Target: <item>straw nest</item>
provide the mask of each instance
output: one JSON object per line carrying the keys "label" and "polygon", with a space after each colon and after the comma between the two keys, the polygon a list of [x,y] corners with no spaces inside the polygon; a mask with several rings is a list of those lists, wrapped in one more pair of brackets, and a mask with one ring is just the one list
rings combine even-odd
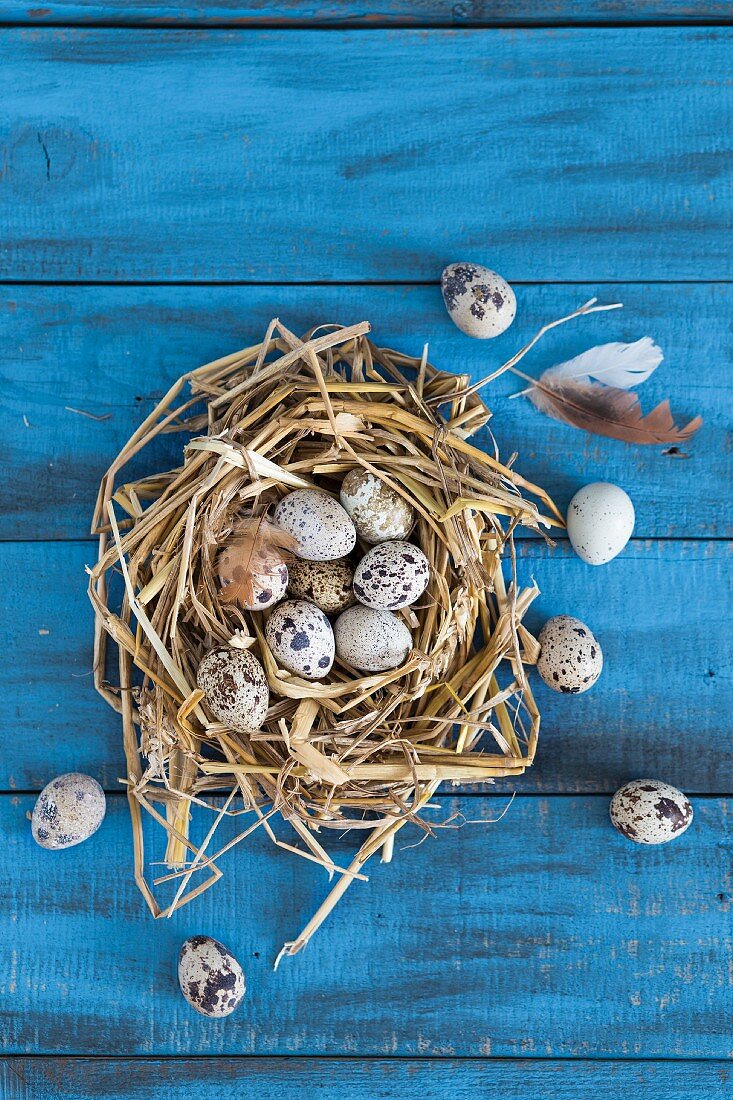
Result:
{"label": "straw nest", "polygon": [[[523,588],[515,576],[514,531],[519,524],[542,531],[563,521],[546,493],[468,441],[491,417],[467,377],[438,370],[425,360],[377,347],[368,339],[369,325],[324,326],[299,339],[274,320],[262,342],[182,376],[131,438],[103,479],[95,515],[101,550],[88,587],[96,613],[95,677],[98,689],[122,718],[138,883],[154,915],[168,915],[219,879],[221,855],[259,827],[278,845],[321,864],[338,878],[327,899],[300,935],[282,950],[291,954],[302,947],[375,851],[390,859],[395,834],[408,821],[432,829],[420,814],[442,782],[473,783],[519,775],[534,761],[540,718],[525,672],[539,648],[521,621],[538,590],[533,583]],[[419,544],[432,565],[429,588],[417,607],[403,611],[415,645],[401,668],[363,676],[337,662],[325,681],[306,681],[278,667],[263,638],[265,612],[249,613],[221,600],[215,565],[218,552],[242,511],[263,512],[292,489],[317,486],[337,494],[343,475],[357,466],[375,473],[409,501],[419,517],[411,539]],[[271,695],[267,718],[259,732],[243,735],[214,720],[196,686],[197,665],[213,644],[251,647],[266,671]],[[120,472],[159,432],[187,432],[181,466],[115,488]],[[167,830],[166,873],[150,883],[144,873],[142,809]],[[361,843],[350,867],[337,866],[326,849],[331,830],[357,830]],[[224,845],[215,832],[223,817],[245,813],[246,826]],[[208,810],[203,840],[193,841],[190,825],[200,805]],[[293,844],[275,837],[275,814],[293,826]],[[162,908],[153,889],[162,881],[173,882],[174,897]],[[117,644],[116,660],[106,650],[107,637]]]}

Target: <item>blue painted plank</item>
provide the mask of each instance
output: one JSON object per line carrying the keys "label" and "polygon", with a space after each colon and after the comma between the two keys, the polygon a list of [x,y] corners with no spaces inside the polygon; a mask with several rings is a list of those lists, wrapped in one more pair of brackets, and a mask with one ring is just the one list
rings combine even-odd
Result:
{"label": "blue painted plank", "polygon": [[[665,351],[666,361],[641,391],[646,409],[667,395],[682,418],[701,412],[705,425],[687,447],[689,462],[665,456],[661,448],[636,447],[586,434],[543,417],[525,399],[507,400],[523,383],[507,374],[484,391],[494,416],[490,424],[504,458],[518,450],[517,469],[546,487],[564,508],[574,491],[589,480],[612,480],[624,486],[636,503],[638,536],[699,537],[733,536],[728,497],[733,474],[733,448],[730,435],[733,287],[721,285],[518,286],[519,314],[512,329],[488,344],[465,337],[450,323],[437,287],[0,287],[0,321],[4,335],[0,372],[0,455],[4,470],[0,490],[0,537],[22,539],[85,537],[102,472],[174,379],[204,362],[262,338],[268,322],[276,313],[297,333],[324,321],[372,321],[375,341],[418,355],[429,340],[432,360],[442,368],[467,371],[477,381],[511,356],[544,322],[567,313],[592,296],[624,302],[625,309],[577,320],[548,334],[523,365],[533,374],[596,343],[653,335]],[[139,474],[179,463],[182,437],[169,436],[132,465]],[[111,418],[97,423],[68,408]],[[491,447],[486,432],[478,440]]]}
{"label": "blue painted plank", "polygon": [[0,21],[36,25],[65,23],[75,25],[83,24],[174,26],[178,24],[205,26],[229,25],[248,26],[294,26],[339,27],[408,26],[427,24],[431,26],[483,26],[535,24],[654,23],[672,22],[689,23],[708,20],[728,21],[731,17],[730,6],[725,0],[586,0],[581,9],[571,0],[502,0],[489,3],[484,0],[456,3],[452,0],[382,0],[376,12],[370,5],[344,0],[337,4],[298,0],[219,0],[215,3],[184,3],[175,5],[162,0],[150,0],[146,2],[101,4],[99,0],[47,0],[46,6],[31,8],[17,0],[0,0]]}
{"label": "blue painted plank", "polygon": [[434,280],[447,260],[486,259],[511,280],[727,279],[731,274],[728,234],[731,217],[731,31],[721,28],[609,29],[478,31],[287,31],[3,30],[0,99],[3,105],[0,201],[6,211],[0,267],[4,279],[289,281]]}
{"label": "blue painted plank", "polygon": [[[372,867],[370,883],[356,883],[305,951],[272,971],[272,961],[282,942],[300,929],[329,889],[323,870],[278,850],[258,832],[221,862],[226,875],[217,885],[166,921],[152,921],[132,881],[127,808],[123,799],[112,799],[104,826],[84,847],[51,854],[34,845],[26,816],[33,799],[5,795],[0,802],[6,873],[0,882],[0,983],[5,1053],[138,1055],[284,1054],[385,1056],[730,1058],[730,959],[729,802],[696,798],[694,825],[675,842],[657,849],[634,846],[611,828],[607,798],[519,798],[500,823],[489,824],[505,804],[502,798],[449,801],[441,813],[461,812],[475,824],[444,831],[415,849],[397,851],[392,865]],[[182,1001],[174,974],[181,939],[200,931],[216,936],[240,957],[249,986],[243,1009],[225,1021],[205,1020]],[[155,844],[146,858],[158,860],[162,850]],[[419,840],[415,830],[403,843]]]}
{"label": "blue painted plank", "polygon": [[571,1100],[592,1096],[598,1100],[615,1100],[620,1095],[632,1095],[639,1100],[704,1100],[730,1087],[733,1072],[727,1062],[672,1062],[541,1060],[362,1059],[234,1058],[218,1057],[201,1059],[163,1059],[7,1058],[0,1062],[0,1087],[4,1100],[133,1100],[148,1100],[167,1093],[177,1100],[221,1100],[222,1095],[239,1099],[254,1094],[261,1100],[279,1100],[293,1089],[307,1099],[331,1100],[367,1096],[372,1100],[448,1100],[476,1100],[477,1096],[501,1096],[503,1100]]}
{"label": "blue painted plank", "polygon": [[457,3],[452,0],[382,0],[376,12],[368,5],[345,0],[338,4],[296,0],[219,0],[215,3],[186,3],[175,5],[162,0],[125,4],[118,2],[103,5],[99,0],[48,0],[46,6],[33,8],[16,0],[0,0],[0,22],[35,25],[61,24],[80,25],[86,24],[172,26],[176,25],[261,27],[294,26],[329,27],[420,26],[474,27],[583,24],[688,23],[731,20],[730,5],[724,0],[586,0],[581,10],[572,0],[503,0],[489,3],[485,0]]}
{"label": "blue painted plank", "polygon": [[[732,543],[633,542],[617,560],[602,568],[588,567],[564,547],[550,553],[542,544],[526,542],[519,547],[519,575],[526,583],[534,576],[543,592],[526,620],[535,631],[550,614],[571,613],[588,622],[603,647],[606,665],[601,679],[589,693],[575,697],[559,696],[533,677],[543,721],[536,764],[518,780],[501,784],[499,790],[611,792],[627,779],[649,773],[693,792],[733,792],[733,742],[730,736],[733,707],[733,636],[726,625],[733,617],[730,580]],[[0,691],[11,726],[0,759],[0,789],[38,789],[57,773],[76,769],[91,772],[108,788],[117,789],[124,767],[118,718],[94,692],[91,681],[92,617],[86,596],[84,565],[92,562],[94,547],[92,543],[0,544],[0,633],[12,658],[0,664]]]}

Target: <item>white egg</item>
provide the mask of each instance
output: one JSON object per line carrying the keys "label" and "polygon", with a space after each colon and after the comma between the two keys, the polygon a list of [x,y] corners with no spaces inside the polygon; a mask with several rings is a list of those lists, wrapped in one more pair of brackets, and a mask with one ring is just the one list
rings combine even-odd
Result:
{"label": "white egg", "polygon": [[323,611],[313,604],[302,600],[289,600],[275,608],[266,624],[266,639],[273,656],[284,668],[309,680],[317,680],[326,676],[332,667],[335,651],[334,634],[330,623]]}
{"label": "white egg", "polygon": [[347,512],[332,496],[320,489],[303,489],[290,493],[279,502],[274,513],[274,522],[294,537],[298,542],[297,557],[313,561],[327,561],[347,556],[356,544],[356,529]]}
{"label": "white egg", "polygon": [[396,668],[404,662],[412,648],[412,637],[404,620],[387,611],[357,605],[346,610],[337,619],[334,629],[337,654],[345,663],[361,671],[378,672]]}
{"label": "white egg", "polygon": [[355,602],[353,587],[354,569],[348,559],[337,559],[332,561],[316,562],[301,560],[293,561],[290,566],[289,591],[292,596],[312,603],[328,614],[337,614]]}
{"label": "white egg", "polygon": [[415,545],[402,541],[390,541],[374,546],[364,557],[357,567],[354,578],[354,592],[358,600],[368,607],[385,610],[396,610],[411,605],[421,596],[428,584],[430,572],[429,562],[423,552]]}
{"label": "white egg", "polygon": [[259,730],[266,716],[269,704],[269,690],[265,673],[259,661],[250,651],[228,646],[220,646],[208,652],[199,666],[197,674],[197,685],[204,693],[205,701],[216,718],[234,730],[248,732]]}
{"label": "white egg", "polygon": [[398,493],[379,478],[363,468],[356,468],[347,474],[341,486],[340,495],[341,503],[355,524],[358,535],[366,542],[375,544],[390,540],[406,539],[414,523],[414,511],[411,505]]}
{"label": "white egg", "polygon": [[686,796],[676,788],[658,780],[640,779],[627,783],[614,794],[610,806],[610,815],[613,825],[628,839],[641,844],[662,844],[680,835],[689,827],[693,817],[693,808]]}
{"label": "white egg", "polygon": [[260,611],[270,608],[280,601],[284,596],[288,586],[289,578],[288,566],[284,563],[275,567],[272,572],[264,573],[256,573],[252,575],[252,583],[253,597],[251,602],[241,602],[242,607],[251,611]]}
{"label": "white egg", "polygon": [[83,773],[72,772],[59,776],[48,783],[39,796],[33,809],[31,822],[33,839],[42,847],[51,850],[64,849],[81,843],[93,835],[101,825],[106,811],[106,799],[100,784],[92,777]]}
{"label": "white egg", "polygon": [[245,979],[241,965],[219,941],[204,935],[194,935],[185,940],[179,953],[178,972],[179,985],[186,1000],[198,1013],[208,1017],[219,1018],[228,1016],[239,1006],[245,994]]}
{"label": "white egg", "polygon": [[601,565],[616,557],[626,545],[632,533],[635,520],[634,507],[628,495],[618,486],[604,482],[596,482],[588,485],[578,491],[570,502],[567,513],[567,530],[570,541],[575,551],[582,560],[592,565]]}
{"label": "white egg", "polygon": [[441,288],[444,301],[450,317],[459,329],[470,336],[482,339],[494,338],[504,332],[513,322],[516,312],[516,299],[513,290],[501,276],[481,265],[470,263],[453,263],[444,269],[441,278]]}
{"label": "white egg", "polygon": [[593,686],[601,674],[603,663],[601,647],[588,627],[577,619],[565,614],[550,619],[543,627],[538,637],[541,649],[537,664],[537,668],[544,682],[556,692],[571,694],[583,693]]}

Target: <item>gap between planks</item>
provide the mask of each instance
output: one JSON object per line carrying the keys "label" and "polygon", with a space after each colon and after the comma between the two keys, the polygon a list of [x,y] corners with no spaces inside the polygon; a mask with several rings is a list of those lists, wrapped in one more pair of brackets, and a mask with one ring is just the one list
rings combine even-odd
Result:
{"label": "gap between planks", "polygon": [[307,23],[290,20],[258,19],[237,22],[227,21],[216,22],[176,21],[164,17],[153,21],[137,21],[105,20],[83,21],[0,20],[0,29],[67,30],[139,30],[165,32],[173,31],[226,32],[271,31],[283,32],[292,31],[336,32],[345,30],[360,32],[400,30],[429,31],[575,30],[599,29],[624,30],[674,28],[727,28],[733,25],[733,18],[698,18],[692,19],[670,18],[630,20],[526,20],[506,18],[498,21],[458,21],[454,22],[390,20],[370,22],[366,25],[348,20],[321,22],[314,20]]}
{"label": "gap between planks", "polygon": [[[274,288],[301,287],[305,288],[398,287],[440,287],[440,279],[427,279],[340,280],[198,280],[62,280],[0,278],[0,287],[11,289],[15,287],[91,287],[110,288],[141,287],[163,288],[170,287],[227,287]],[[582,279],[523,280],[506,276],[513,287],[565,287],[593,285],[598,288],[622,286],[725,286],[733,284],[733,279],[687,279],[683,278],[663,279],[603,279],[599,281],[589,277]]]}
{"label": "gap between planks", "polygon": [[521,1065],[528,1062],[544,1065],[554,1062],[582,1065],[587,1063],[635,1066],[640,1063],[648,1064],[717,1065],[733,1070],[733,1062],[719,1057],[629,1056],[619,1058],[603,1055],[524,1055],[520,1056],[490,1055],[479,1057],[473,1055],[399,1054],[391,1055],[327,1054],[233,1054],[211,1055],[171,1054],[145,1055],[110,1054],[96,1055],[68,1053],[53,1055],[39,1053],[0,1055],[0,1063],[39,1062],[45,1061],[52,1065],[65,1061],[96,1063],[106,1062],[152,1064],[159,1062],[198,1063],[231,1062],[244,1064],[262,1062],[281,1064],[303,1062],[320,1064],[401,1063],[420,1065],[424,1063],[441,1064],[462,1063],[483,1066],[489,1063],[500,1063],[508,1065]]}

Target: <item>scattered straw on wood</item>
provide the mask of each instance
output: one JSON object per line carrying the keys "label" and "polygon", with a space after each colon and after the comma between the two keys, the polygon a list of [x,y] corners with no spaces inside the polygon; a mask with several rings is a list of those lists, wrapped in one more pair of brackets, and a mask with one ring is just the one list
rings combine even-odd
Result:
{"label": "scattered straw on wood", "polygon": [[[218,881],[224,854],[261,827],[279,847],[322,865],[337,881],[315,916],[281,954],[300,951],[375,852],[391,859],[395,834],[409,821],[432,830],[421,814],[442,782],[479,783],[522,774],[535,756],[540,718],[525,672],[539,648],[521,621],[539,589],[517,580],[513,533],[520,524],[543,532],[563,524],[561,515],[544,491],[468,441],[491,417],[468,377],[439,371],[426,360],[379,348],[368,339],[369,324],[319,327],[300,340],[274,319],[262,342],[202,367],[180,378],[130,439],[103,479],[93,521],[100,540],[98,564],[90,571],[89,593],[96,615],[94,682],[122,719],[137,882],[154,916],[167,916]],[[356,466],[374,472],[411,503],[419,517],[412,536],[431,562],[431,582],[419,605],[401,612],[412,632],[414,647],[401,668],[364,676],[338,662],[324,681],[307,681],[278,667],[263,638],[266,612],[250,613],[222,600],[216,570],[217,553],[243,512],[262,513],[292,489],[317,486],[336,493],[345,474]],[[225,643],[253,649],[267,673],[271,705],[261,730],[248,736],[213,720],[196,685],[197,664],[211,647]],[[126,464],[161,433],[187,433],[181,466],[115,487]],[[149,882],[144,865],[143,810],[167,832],[166,872]],[[332,829],[367,835],[348,868],[336,864],[324,845]],[[253,820],[225,844],[215,838],[222,819],[244,814]],[[202,841],[192,840],[191,820],[205,806],[212,822]],[[277,820],[292,826],[294,844],[275,836]],[[156,900],[162,883],[175,886],[174,897],[163,906]],[[113,600],[111,578],[121,573],[125,591]],[[597,309],[592,301],[571,316]]]}

